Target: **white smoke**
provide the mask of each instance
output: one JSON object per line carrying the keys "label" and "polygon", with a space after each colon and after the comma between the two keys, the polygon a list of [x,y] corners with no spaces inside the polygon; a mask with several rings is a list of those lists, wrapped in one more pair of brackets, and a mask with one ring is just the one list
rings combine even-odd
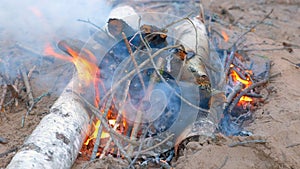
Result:
{"label": "white smoke", "polygon": [[85,23],[79,22],[76,19],[92,20],[96,25],[102,26],[106,20],[110,9],[106,2],[102,0],[60,0],[18,0],[0,0],[0,31],[3,31],[1,35],[1,39],[5,39],[5,38],[23,43],[27,43],[36,45],[40,42],[50,41],[56,38],[72,37],[78,39],[84,40],[89,36],[88,29],[90,26]]}

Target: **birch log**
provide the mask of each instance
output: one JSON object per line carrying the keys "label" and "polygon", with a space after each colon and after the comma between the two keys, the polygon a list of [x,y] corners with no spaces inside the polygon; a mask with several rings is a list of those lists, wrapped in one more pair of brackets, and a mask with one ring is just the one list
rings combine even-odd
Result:
{"label": "birch log", "polygon": [[77,78],[73,78],[64,91],[52,107],[49,114],[42,119],[40,123],[25,142],[21,148],[13,158],[7,168],[8,169],[64,169],[71,168],[78,155],[87,132],[88,131],[89,115],[83,103],[77,95],[73,93],[78,89],[78,82]]}

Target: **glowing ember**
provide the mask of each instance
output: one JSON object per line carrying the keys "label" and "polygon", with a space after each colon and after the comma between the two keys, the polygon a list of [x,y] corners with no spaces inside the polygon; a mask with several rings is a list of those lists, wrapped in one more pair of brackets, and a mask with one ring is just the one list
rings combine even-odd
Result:
{"label": "glowing ember", "polygon": [[221,32],[223,38],[225,42],[228,42],[229,38],[226,32],[224,31]]}

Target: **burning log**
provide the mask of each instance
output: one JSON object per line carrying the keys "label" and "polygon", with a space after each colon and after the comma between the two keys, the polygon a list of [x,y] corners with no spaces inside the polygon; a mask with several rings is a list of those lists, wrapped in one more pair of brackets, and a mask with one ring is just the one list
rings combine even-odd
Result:
{"label": "burning log", "polygon": [[74,94],[78,90],[77,78],[73,78],[64,91],[52,107],[49,114],[45,116],[17,153],[13,158],[7,168],[9,169],[20,168],[18,169],[27,168],[34,168],[38,169],[43,168],[71,168],[72,165],[76,158],[84,140],[88,129],[89,119],[89,115],[84,103],[83,103],[78,95]]}

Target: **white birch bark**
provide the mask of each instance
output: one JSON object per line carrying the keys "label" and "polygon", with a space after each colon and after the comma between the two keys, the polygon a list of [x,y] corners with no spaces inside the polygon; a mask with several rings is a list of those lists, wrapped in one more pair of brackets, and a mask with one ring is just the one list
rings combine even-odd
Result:
{"label": "white birch bark", "polygon": [[42,119],[40,123],[29,137],[24,143],[22,147],[13,158],[7,168],[8,169],[64,169],[71,168],[73,163],[76,159],[88,130],[89,116],[84,104],[77,95],[73,93],[73,90],[77,88],[77,79],[73,78],[64,91],[52,107],[49,114]]}

